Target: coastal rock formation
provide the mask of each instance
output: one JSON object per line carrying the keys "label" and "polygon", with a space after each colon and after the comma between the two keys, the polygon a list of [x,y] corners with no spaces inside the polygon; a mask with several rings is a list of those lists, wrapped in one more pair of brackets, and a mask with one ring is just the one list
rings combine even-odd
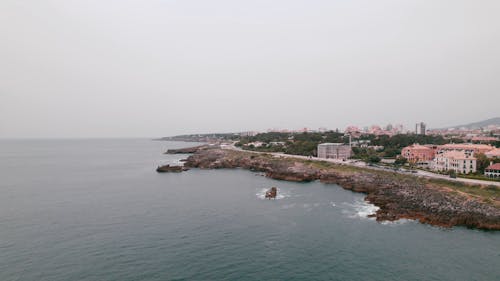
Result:
{"label": "coastal rock formation", "polygon": [[[459,183],[425,179],[410,175],[405,175],[384,171],[378,171],[318,161],[274,157],[274,155],[216,149],[203,149],[198,151],[189,157],[185,163],[187,167],[207,169],[232,168],[242,168],[265,173],[267,177],[275,179],[299,182],[305,182],[319,180],[325,183],[332,183],[337,184],[346,189],[367,194],[365,200],[381,208],[374,215],[378,221],[391,221],[403,218],[418,220],[423,223],[446,227],[457,226],[493,230],[500,230],[500,191],[494,190],[495,198],[486,198],[461,191],[461,188],[472,188]],[[473,188],[481,189],[486,187],[477,186]]]}
{"label": "coastal rock formation", "polygon": [[276,199],[277,193],[277,189],[276,187],[272,187],[272,188],[267,191],[266,190],[265,197],[266,198],[270,200],[271,199]]}
{"label": "coastal rock formation", "polygon": [[188,168],[181,166],[177,166],[166,165],[162,166],[160,166],[155,170],[159,173],[170,172],[181,172],[189,170]]}
{"label": "coastal rock formation", "polygon": [[191,147],[176,149],[170,149],[165,152],[165,154],[191,154],[196,152],[201,149],[207,148],[209,146],[203,145],[199,146]]}

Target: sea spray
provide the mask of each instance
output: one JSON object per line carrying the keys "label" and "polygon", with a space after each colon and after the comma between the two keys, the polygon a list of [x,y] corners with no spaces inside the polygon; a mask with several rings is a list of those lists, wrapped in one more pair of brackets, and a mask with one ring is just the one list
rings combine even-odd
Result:
{"label": "sea spray", "polygon": [[348,206],[348,209],[344,209],[343,208],[342,213],[347,215],[352,218],[366,218],[375,219],[368,216],[375,214],[379,209],[380,208],[376,206],[363,200],[358,200],[353,203],[349,203],[345,202],[343,204],[344,206]]}

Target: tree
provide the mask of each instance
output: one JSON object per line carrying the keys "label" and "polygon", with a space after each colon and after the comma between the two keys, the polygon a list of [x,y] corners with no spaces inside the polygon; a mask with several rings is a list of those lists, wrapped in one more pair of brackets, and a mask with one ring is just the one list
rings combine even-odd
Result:
{"label": "tree", "polygon": [[385,148],[384,151],[384,155],[385,157],[389,157],[391,158],[395,157],[401,153],[401,150],[395,147],[391,147],[389,148]]}
{"label": "tree", "polygon": [[395,161],[395,164],[398,165],[403,165],[407,163],[407,159],[405,157],[399,156],[401,157],[397,157]]}
{"label": "tree", "polygon": [[487,168],[490,164],[490,159],[487,158],[485,154],[481,153],[479,153],[475,155],[476,159],[476,167],[477,171],[483,174],[486,167]]}
{"label": "tree", "polygon": [[451,169],[447,171],[447,173],[450,177],[451,178],[456,178],[457,176],[456,171]]}
{"label": "tree", "polygon": [[377,155],[370,155],[368,159],[369,161],[369,162],[373,163],[377,163],[381,161],[381,158]]}

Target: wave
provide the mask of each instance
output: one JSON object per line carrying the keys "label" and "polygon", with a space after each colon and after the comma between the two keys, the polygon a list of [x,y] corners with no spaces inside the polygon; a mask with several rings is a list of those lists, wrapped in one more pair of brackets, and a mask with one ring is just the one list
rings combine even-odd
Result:
{"label": "wave", "polygon": [[406,219],[398,219],[400,220],[392,221],[384,221],[380,222],[381,224],[391,226],[395,226],[409,223],[410,222],[414,222],[414,220]]}
{"label": "wave", "polygon": [[342,204],[349,207],[348,209],[344,209],[343,208],[342,213],[347,215],[352,218],[364,218],[375,219],[367,216],[375,214],[379,209],[380,208],[363,200],[358,200],[360,201],[356,201],[353,203],[349,203],[345,202]]}

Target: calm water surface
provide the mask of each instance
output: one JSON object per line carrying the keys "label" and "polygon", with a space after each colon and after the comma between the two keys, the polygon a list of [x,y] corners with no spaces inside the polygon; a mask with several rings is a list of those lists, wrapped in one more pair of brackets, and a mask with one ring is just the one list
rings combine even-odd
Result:
{"label": "calm water surface", "polygon": [[[408,221],[384,224],[365,217],[376,208],[363,202],[363,195],[344,190],[337,186],[318,183],[301,184],[272,180],[251,172],[242,170],[193,170],[177,174],[157,174],[154,170],[158,164],[175,163],[186,155],[162,155],[166,149],[184,147],[184,143],[118,139],[110,140],[0,140],[0,280],[328,280],[500,280],[500,233],[471,230],[463,228],[443,229]],[[263,199],[263,190],[276,185],[280,191],[280,199],[271,201]]]}

